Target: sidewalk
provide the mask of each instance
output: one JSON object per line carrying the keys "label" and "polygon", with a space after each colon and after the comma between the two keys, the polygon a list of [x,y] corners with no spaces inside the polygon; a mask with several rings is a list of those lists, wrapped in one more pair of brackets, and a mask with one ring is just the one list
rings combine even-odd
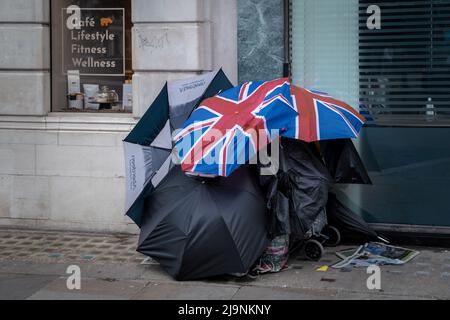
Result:
{"label": "sidewalk", "polygon": [[[323,260],[319,263],[308,262],[295,259],[291,261],[291,268],[283,273],[263,276],[253,281],[223,277],[206,281],[180,283],[173,281],[154,261],[147,265],[141,264],[146,258],[135,252],[135,248],[137,240],[135,236],[113,236],[60,232],[40,232],[0,229],[0,299],[86,299],[90,300],[105,299],[186,299],[190,300],[205,299],[233,300],[256,299],[398,299],[450,299],[450,250],[431,248],[417,248],[422,254],[407,265],[398,267],[382,267],[382,291],[368,291],[366,284],[368,276],[365,270],[360,269],[347,272],[332,270],[318,273],[317,268],[338,261],[333,251],[347,247],[329,249]],[[67,268],[71,265],[78,265],[81,269],[81,291],[71,291],[66,288]]]}

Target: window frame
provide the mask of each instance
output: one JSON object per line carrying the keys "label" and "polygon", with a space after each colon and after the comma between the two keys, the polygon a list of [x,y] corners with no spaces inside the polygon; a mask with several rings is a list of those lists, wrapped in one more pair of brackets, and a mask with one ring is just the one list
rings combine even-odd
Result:
{"label": "window frame", "polygon": [[[54,78],[55,66],[54,67],[55,59],[55,45],[53,29],[55,25],[54,13],[60,6],[55,4],[56,1],[49,1],[49,14],[50,62],[50,109],[49,113],[54,115],[59,114],[65,114],[70,116],[77,115],[81,116],[85,115],[89,117],[95,116],[106,117],[117,117],[121,118],[125,116],[133,117],[135,107],[134,102],[131,110],[126,111],[122,110],[86,110],[78,111],[66,108],[59,103],[55,102],[55,91],[58,90],[67,92],[67,74],[61,77],[65,77],[65,81],[60,83],[57,85]],[[128,2],[127,8],[124,8],[125,12],[124,21],[125,26],[124,35],[124,54],[125,58],[124,65],[125,72],[123,84],[127,79],[132,80],[134,72],[132,62],[132,50],[133,52],[132,33],[133,24],[132,17],[132,0],[124,0]],[[109,8],[112,6],[105,0],[105,7]],[[121,101],[121,95],[119,95],[119,101]],[[81,88],[83,85],[83,81],[81,81]],[[87,76],[91,78],[96,76]],[[58,23],[63,23],[58,20]],[[61,54],[59,51],[57,54]]]}

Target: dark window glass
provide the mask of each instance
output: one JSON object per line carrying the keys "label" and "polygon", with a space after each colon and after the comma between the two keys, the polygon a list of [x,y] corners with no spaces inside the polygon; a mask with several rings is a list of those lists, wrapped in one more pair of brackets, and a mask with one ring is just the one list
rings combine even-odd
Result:
{"label": "dark window glass", "polygon": [[[359,42],[360,96],[362,106],[372,117],[375,123],[393,125],[425,125],[446,124],[450,123],[450,0],[423,0],[419,1],[389,0],[380,1],[360,0],[360,38]],[[377,5],[381,10],[381,24],[379,29],[370,29],[367,25],[368,15],[367,8],[371,5]]]}

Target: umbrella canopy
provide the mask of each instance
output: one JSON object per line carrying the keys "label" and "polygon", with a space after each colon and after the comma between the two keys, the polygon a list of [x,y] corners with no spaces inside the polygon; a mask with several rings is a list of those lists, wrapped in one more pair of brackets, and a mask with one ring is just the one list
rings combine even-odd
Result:
{"label": "umbrella canopy", "polygon": [[179,129],[188,118],[200,101],[215,95],[222,90],[230,89],[232,85],[221,69],[219,72],[215,72],[189,79],[170,82],[166,84],[159,95],[132,131],[124,141],[126,172],[126,213],[134,222],[140,226],[144,200],[147,194],[152,191],[172,168],[171,153],[173,148],[172,137],[174,130]]}
{"label": "umbrella canopy", "polygon": [[182,130],[175,136],[175,142],[178,154],[181,161],[183,171],[196,174],[228,177],[238,168],[256,156],[258,152],[279,136],[280,131],[286,136],[294,137],[297,113],[293,108],[290,90],[290,84],[287,78],[266,82],[250,82],[223,92],[212,98],[203,101],[184,125]]}
{"label": "umbrella canopy", "polygon": [[294,107],[298,113],[296,124],[296,138],[306,142],[313,142],[325,140],[357,138],[360,131],[366,121],[361,115],[349,105],[342,101],[333,98],[324,93],[309,90],[295,86],[291,86],[291,90],[293,97]]}
{"label": "umbrella canopy", "polygon": [[138,251],[158,261],[165,270],[177,280],[195,280],[224,274],[247,273],[268,245],[266,226],[267,215],[264,195],[260,188],[255,168],[245,165],[228,178],[205,179],[198,177],[188,177],[177,165],[145,201],[145,212],[141,229]]}

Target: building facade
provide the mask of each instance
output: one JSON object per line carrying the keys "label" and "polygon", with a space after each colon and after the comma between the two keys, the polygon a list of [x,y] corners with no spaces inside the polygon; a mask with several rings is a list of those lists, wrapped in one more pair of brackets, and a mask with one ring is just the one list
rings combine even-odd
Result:
{"label": "building facade", "polygon": [[[56,83],[60,79],[52,76],[52,70],[60,66],[53,63],[61,48],[61,43],[53,36],[55,23],[60,28],[61,4],[67,7],[67,1],[31,0],[7,0],[2,2],[0,13],[0,120],[0,225],[4,226],[120,232],[134,232],[135,228],[130,220],[124,216],[124,166],[122,141],[148,107],[167,80],[189,77],[223,67],[232,81],[237,82],[237,1],[217,1],[191,0],[157,1],[135,0],[129,1],[132,39],[126,45],[132,52],[133,108],[131,113],[91,113],[59,112],[59,105],[55,105],[52,95],[66,96],[67,85]],[[81,1],[82,7],[103,9],[112,7],[111,1]]]}
{"label": "building facade", "polygon": [[[445,18],[450,9],[449,1],[427,0],[425,5],[401,0],[397,7],[384,1],[346,0],[117,0],[3,0],[0,16],[0,225],[24,228],[63,229],[108,232],[136,232],[136,227],[124,214],[124,166],[122,140],[145,112],[166,81],[183,78],[222,68],[233,83],[281,77],[289,71],[297,84],[320,89],[347,101],[366,114],[371,121],[357,143],[374,181],[374,187],[344,186],[340,191],[342,198],[369,221],[382,227],[431,229],[446,233],[450,224],[447,199],[450,168],[447,115],[449,79],[444,74],[449,70],[450,54],[443,45],[450,40],[450,26]],[[132,81],[132,107],[107,110],[79,110],[67,108],[76,100],[76,92],[69,92],[68,73],[79,68],[78,87],[95,82],[97,89],[104,85],[115,89],[125,102],[125,83]],[[399,44],[399,32],[412,41]],[[74,17],[80,17],[83,24],[73,25]],[[412,20],[403,21],[402,12],[408,13]],[[432,49],[440,46],[444,49],[436,53]],[[430,90],[430,84],[435,84],[439,90]],[[403,25],[411,26],[406,31],[399,29]]]}

